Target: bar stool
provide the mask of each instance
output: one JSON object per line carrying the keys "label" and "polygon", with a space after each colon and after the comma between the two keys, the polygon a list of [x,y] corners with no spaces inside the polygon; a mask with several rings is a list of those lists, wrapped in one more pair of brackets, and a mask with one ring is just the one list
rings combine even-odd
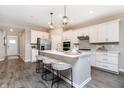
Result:
{"label": "bar stool", "polygon": [[[53,74],[53,78],[51,86],[52,88],[54,84],[57,83],[57,89],[59,86],[59,82],[62,75],[64,77],[71,81],[71,87],[73,87],[73,80],[72,67],[71,65],[63,62],[57,62],[52,64]],[[71,71],[71,79],[70,79],[67,77],[61,74],[62,71],[65,71],[70,69]],[[55,72],[56,70],[57,77],[55,78],[54,74]]]}
{"label": "bar stool", "polygon": [[[52,68],[51,67],[52,64],[55,63],[55,60],[51,58],[47,57],[46,56],[43,60],[43,66],[42,75],[42,79],[48,81],[53,79],[47,79],[47,75],[51,73]],[[45,75],[45,79],[44,77]]]}
{"label": "bar stool", "polygon": [[43,62],[43,57],[41,55],[37,55],[36,58],[36,73],[40,73],[41,66],[42,60]]}

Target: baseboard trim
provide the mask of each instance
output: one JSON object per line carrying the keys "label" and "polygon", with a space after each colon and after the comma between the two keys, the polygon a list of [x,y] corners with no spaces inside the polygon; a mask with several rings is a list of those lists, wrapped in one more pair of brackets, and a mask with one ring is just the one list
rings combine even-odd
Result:
{"label": "baseboard trim", "polygon": [[19,54],[19,58],[24,61],[24,57],[23,59]]}
{"label": "baseboard trim", "polygon": [[[79,85],[73,82],[73,86],[76,88],[83,88],[91,79],[91,77],[88,77],[86,80]],[[69,80],[62,76],[61,78],[67,82],[67,83],[71,84],[71,82]]]}
{"label": "baseboard trim", "polygon": [[1,58],[0,57],[0,61],[4,61],[5,59],[5,57]]}
{"label": "baseboard trim", "polygon": [[24,60],[24,62],[32,62],[29,60]]}
{"label": "baseboard trim", "polygon": [[[91,77],[89,77],[79,85],[73,82],[73,86],[76,88],[83,88],[91,79]],[[66,78],[62,76],[60,78],[62,79],[71,85],[71,81]],[[57,73],[55,71],[54,74],[57,75]],[[53,71],[51,71],[52,72],[53,74]]]}
{"label": "baseboard trim", "polygon": [[123,72],[124,74],[124,69],[119,69],[119,72]]}
{"label": "baseboard trim", "polygon": [[87,78],[80,86],[80,88],[84,87],[90,80],[91,82],[91,77]]}

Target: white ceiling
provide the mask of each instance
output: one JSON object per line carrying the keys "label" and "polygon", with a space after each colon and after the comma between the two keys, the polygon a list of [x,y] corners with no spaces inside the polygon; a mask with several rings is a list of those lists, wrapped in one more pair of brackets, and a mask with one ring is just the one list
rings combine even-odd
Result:
{"label": "white ceiling", "polygon": [[[63,16],[63,6],[59,5],[39,5],[41,6],[35,5],[31,5],[33,6],[28,5],[24,6],[20,5],[15,6],[11,5],[7,6],[9,5],[3,6],[1,4],[0,9],[0,23],[14,24],[19,25],[33,25],[48,28],[48,22],[50,21],[50,17],[49,13],[52,12],[54,13],[53,18],[53,22],[56,27],[61,26],[61,16]],[[68,25],[73,25],[78,24],[78,23],[87,21],[91,20],[95,18],[102,17],[111,16],[109,15],[117,14],[123,12],[124,12],[124,6],[76,6],[72,5],[74,6],[67,6],[67,16],[73,21]],[[89,11],[94,11],[94,13],[90,14]]]}

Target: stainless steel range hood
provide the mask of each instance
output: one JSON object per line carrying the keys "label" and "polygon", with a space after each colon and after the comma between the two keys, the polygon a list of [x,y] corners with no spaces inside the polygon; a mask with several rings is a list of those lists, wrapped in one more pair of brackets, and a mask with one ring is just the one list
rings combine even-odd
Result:
{"label": "stainless steel range hood", "polygon": [[89,40],[89,36],[80,36],[76,38],[80,39],[78,40]]}

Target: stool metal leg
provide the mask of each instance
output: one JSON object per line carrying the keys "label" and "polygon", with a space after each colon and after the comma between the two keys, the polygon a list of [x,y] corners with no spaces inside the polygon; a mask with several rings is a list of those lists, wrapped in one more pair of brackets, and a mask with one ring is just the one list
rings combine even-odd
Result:
{"label": "stool metal leg", "polygon": [[[58,78],[60,78],[59,75],[59,71],[57,69],[57,74]],[[59,86],[59,79],[57,83],[57,89]]]}
{"label": "stool metal leg", "polygon": [[44,74],[44,70],[45,72],[44,68],[44,64],[43,62],[42,74],[42,79],[45,79],[43,78]]}
{"label": "stool metal leg", "polygon": [[51,87],[52,89],[54,82],[55,77],[54,74],[54,68],[53,70],[53,77]]}
{"label": "stool metal leg", "polygon": [[73,72],[71,67],[71,88],[73,88]]}
{"label": "stool metal leg", "polygon": [[61,82],[58,82],[62,79],[60,79],[61,75],[60,77],[61,71],[57,70],[56,69],[56,74],[57,74],[55,78],[54,72],[55,70],[53,68],[53,77],[51,87],[52,88],[54,84],[57,84],[57,89],[59,87],[59,83]]}
{"label": "stool metal leg", "polygon": [[36,73],[40,73],[40,60],[37,60],[36,65]]}

